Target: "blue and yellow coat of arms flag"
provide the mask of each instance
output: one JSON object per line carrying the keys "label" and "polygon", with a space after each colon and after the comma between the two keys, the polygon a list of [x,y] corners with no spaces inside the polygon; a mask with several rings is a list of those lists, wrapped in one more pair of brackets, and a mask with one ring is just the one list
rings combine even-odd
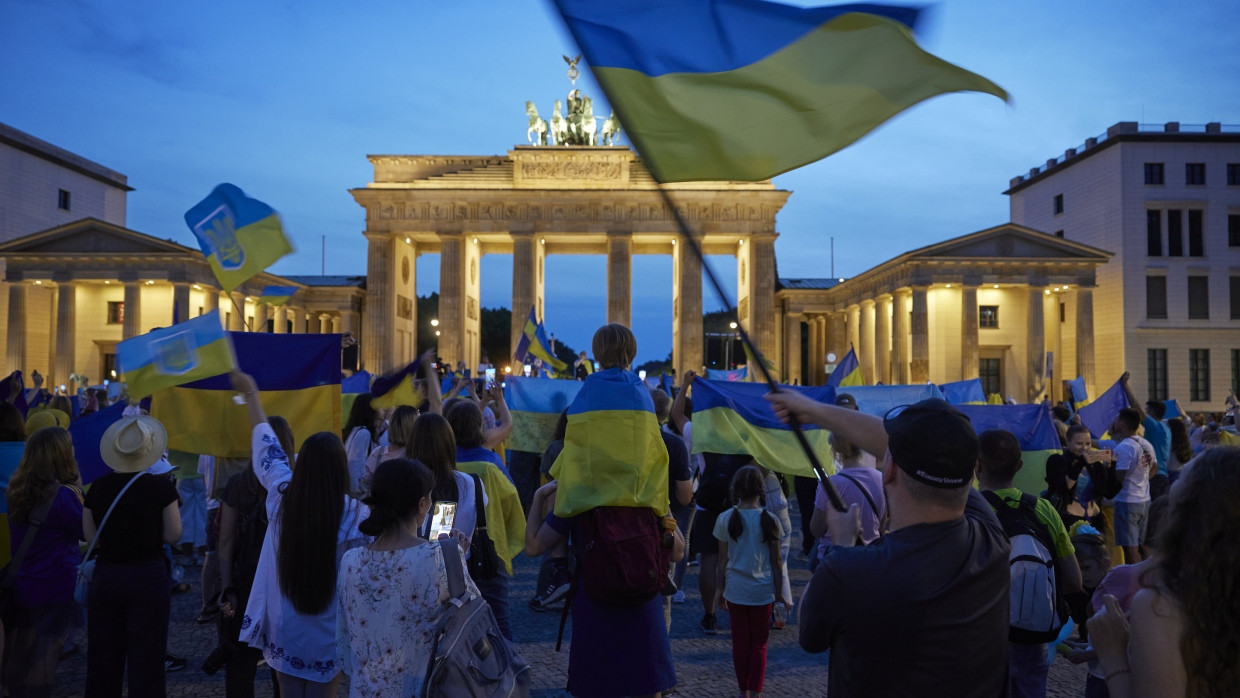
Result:
{"label": "blue and yellow coat of arms flag", "polygon": [[231,184],[219,184],[206,198],[185,213],[184,219],[196,237],[205,256],[223,290],[230,292],[293,250],[284,233],[280,218],[276,211],[263,202],[247,197],[241,189]]}
{"label": "blue and yellow coat of arms flag", "polygon": [[235,367],[232,349],[221,324],[218,309],[194,319],[123,341],[116,346],[119,368],[132,400],[145,397],[162,389],[229,372]]}
{"label": "blue and yellow coat of arms flag", "polygon": [[600,506],[650,507],[663,516],[668,512],[668,458],[647,386],[636,374],[620,368],[611,368],[590,374],[568,408],[568,425],[563,449],[550,470],[550,476],[559,482],[554,512],[557,516],[570,517]]}

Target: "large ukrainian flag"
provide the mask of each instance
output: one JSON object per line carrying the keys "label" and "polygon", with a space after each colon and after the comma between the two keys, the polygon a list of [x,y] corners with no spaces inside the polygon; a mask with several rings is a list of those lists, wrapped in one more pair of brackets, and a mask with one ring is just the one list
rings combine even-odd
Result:
{"label": "large ukrainian flag", "polygon": [[185,213],[184,218],[198,240],[199,244],[223,290],[230,292],[293,250],[284,233],[280,218],[273,208],[262,202],[248,197],[235,185],[225,183],[217,186],[207,197]]}
{"label": "large ukrainian flag", "polygon": [[507,445],[510,450],[537,453],[543,453],[551,441],[555,426],[561,412],[574,400],[584,383],[576,380],[553,380],[508,376],[504,381],[505,401],[509,409],[513,426]]}
{"label": "large ukrainian flag", "polygon": [[230,372],[235,366],[231,346],[221,324],[217,309],[194,319],[120,342],[116,347],[119,368],[131,399],[143,398],[163,389]]}
{"label": "large ukrainian flag", "polygon": [[945,400],[954,405],[984,405],[987,401],[980,378],[966,380],[946,383],[939,386]]}
{"label": "large ukrainian flag", "polygon": [[1045,473],[1046,461],[1050,455],[1061,451],[1061,446],[1049,407],[1040,404],[1024,405],[983,405],[965,404],[954,406],[969,417],[974,429],[978,433],[992,429],[1004,429],[1014,434],[1020,443],[1023,466],[1015,478],[1013,485],[1024,492],[1037,494],[1046,489]]}
{"label": "large ukrainian flag", "polygon": [[[705,380],[699,377],[693,381],[693,449],[695,453],[748,454],[764,467],[793,475],[816,477],[809,462],[790,427],[776,417],[765,397],[770,389],[764,384]],[[804,424],[801,429],[829,475],[834,472],[832,452],[828,442],[829,432],[813,424]],[[830,387],[802,387],[781,385],[779,389],[800,392],[819,402],[832,403],[835,391]]]}
{"label": "large ukrainian flag", "polygon": [[[240,370],[254,377],[260,392],[260,401],[267,414],[281,416],[289,421],[299,446],[310,435],[323,431],[339,434],[341,430],[341,349],[340,334],[281,334],[230,332]],[[251,449],[246,408],[232,399],[236,395],[226,374],[156,392],[152,398],[151,415],[163,423],[168,433],[168,447],[174,450],[225,457],[248,457]]]}
{"label": "large ukrainian flag", "polygon": [[726,179],[760,181],[824,157],[852,143],[894,115],[931,96],[956,91],[982,91],[1007,100],[1008,93],[990,81],[921,50],[910,33],[919,14],[918,8],[871,4],[803,8],[759,0],[556,0],[557,6],[598,81],[647,166],[660,182]]}
{"label": "large ukrainian flag", "polygon": [[567,431],[563,450],[551,468],[550,476],[559,482],[554,512],[560,517],[569,517],[600,506],[650,507],[663,516],[669,510],[668,487],[668,454],[662,439],[648,387],[636,374],[615,366],[590,375],[569,407]]}

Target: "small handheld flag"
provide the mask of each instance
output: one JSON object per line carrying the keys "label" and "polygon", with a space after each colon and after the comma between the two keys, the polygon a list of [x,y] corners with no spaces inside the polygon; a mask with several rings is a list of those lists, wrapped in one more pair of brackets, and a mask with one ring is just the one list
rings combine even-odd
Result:
{"label": "small handheld flag", "polygon": [[184,214],[185,221],[198,239],[200,246],[223,290],[230,292],[293,250],[286,237],[278,214],[267,204],[248,197],[235,185],[225,183],[219,185],[204,199]]}
{"label": "small handheld flag", "polygon": [[838,387],[845,386],[861,386],[866,385],[860,367],[859,362],[854,350],[850,348],[848,352],[839,363],[827,380],[825,385]]}
{"label": "small handheld flag", "polygon": [[532,306],[528,318],[514,355],[515,360],[519,363],[526,360],[527,355],[532,355],[542,360],[546,366],[559,375],[565,374],[569,366],[555,356],[547,339],[543,324],[537,320],[535,310]]}
{"label": "small handheld flag", "polygon": [[159,390],[230,372],[236,366],[231,344],[221,325],[218,309],[194,319],[123,341],[116,346],[119,366],[131,399],[146,397]]}

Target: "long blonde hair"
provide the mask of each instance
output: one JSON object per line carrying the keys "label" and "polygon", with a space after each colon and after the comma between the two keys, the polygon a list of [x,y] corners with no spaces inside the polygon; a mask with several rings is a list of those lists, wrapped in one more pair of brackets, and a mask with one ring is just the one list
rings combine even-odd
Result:
{"label": "long blonde hair", "polygon": [[10,523],[25,523],[33,511],[46,501],[53,488],[63,485],[77,485],[80,481],[80,473],[74,456],[72,441],[68,431],[60,427],[47,427],[36,431],[28,437],[20,463],[8,486],[7,495]]}

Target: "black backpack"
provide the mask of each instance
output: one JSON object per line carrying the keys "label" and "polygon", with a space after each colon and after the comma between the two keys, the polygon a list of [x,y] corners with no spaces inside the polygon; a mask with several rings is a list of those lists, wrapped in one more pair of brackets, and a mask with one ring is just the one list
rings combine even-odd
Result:
{"label": "black backpack", "polygon": [[234,538],[233,557],[233,576],[239,587],[252,586],[269,521],[266,508],[267,490],[262,487],[251,469],[233,477],[242,479],[234,485],[240,489],[242,501],[238,504],[249,504],[246,508],[239,510]]}
{"label": "black backpack", "polygon": [[717,514],[722,512],[732,506],[731,495],[731,484],[737,470],[753,460],[749,455],[704,453],[704,466],[696,494],[696,502],[706,511]]}
{"label": "black backpack", "polygon": [[1018,506],[1014,508],[991,490],[982,493],[994,510],[1010,542],[1009,641],[1020,644],[1040,644],[1056,639],[1062,626],[1064,602],[1056,579],[1054,545],[1049,531],[1036,515],[1037,496],[1023,492]]}

